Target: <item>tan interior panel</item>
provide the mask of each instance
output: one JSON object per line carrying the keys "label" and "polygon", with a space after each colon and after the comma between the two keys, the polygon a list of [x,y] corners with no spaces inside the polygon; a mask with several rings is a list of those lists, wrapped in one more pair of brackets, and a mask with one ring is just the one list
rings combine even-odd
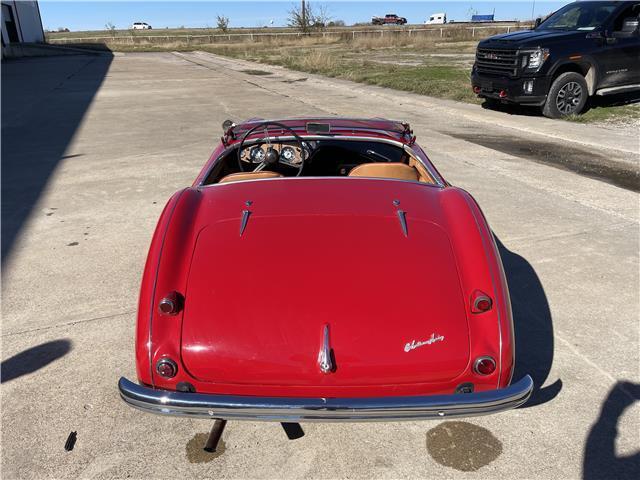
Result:
{"label": "tan interior panel", "polygon": [[260,171],[258,172],[242,172],[234,173],[227,175],[221,179],[218,183],[227,183],[239,181],[252,180],[283,177],[284,176],[276,172],[266,171]]}
{"label": "tan interior panel", "polygon": [[349,176],[385,178],[390,178],[402,180],[418,181],[419,175],[417,169],[412,166],[407,165],[403,163],[372,163],[362,164],[354,168],[350,171]]}

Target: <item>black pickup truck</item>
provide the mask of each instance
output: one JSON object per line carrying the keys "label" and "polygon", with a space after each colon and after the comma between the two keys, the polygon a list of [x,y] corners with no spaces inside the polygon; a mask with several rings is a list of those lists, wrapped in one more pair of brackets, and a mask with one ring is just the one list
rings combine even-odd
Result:
{"label": "black pickup truck", "polygon": [[544,115],[553,118],[580,113],[585,108],[588,98],[594,95],[603,95],[640,90],[640,32],[639,28],[640,0],[630,1],[581,1],[570,3],[543,20],[537,19],[534,30],[520,31],[494,36],[481,41],[478,45],[471,77],[473,91],[490,103],[501,102],[540,106]]}

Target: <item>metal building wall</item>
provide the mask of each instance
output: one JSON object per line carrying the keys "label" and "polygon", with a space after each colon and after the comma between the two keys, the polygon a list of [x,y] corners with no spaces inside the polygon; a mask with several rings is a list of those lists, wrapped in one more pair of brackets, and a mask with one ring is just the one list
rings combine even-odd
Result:
{"label": "metal building wall", "polygon": [[4,13],[8,9],[12,12],[14,22],[17,32],[19,42],[30,43],[40,43],[44,42],[44,34],[38,5],[38,1],[28,1],[22,0],[18,1],[12,0],[2,0],[3,9],[2,26],[2,39],[4,45],[12,43],[7,29],[6,20]]}

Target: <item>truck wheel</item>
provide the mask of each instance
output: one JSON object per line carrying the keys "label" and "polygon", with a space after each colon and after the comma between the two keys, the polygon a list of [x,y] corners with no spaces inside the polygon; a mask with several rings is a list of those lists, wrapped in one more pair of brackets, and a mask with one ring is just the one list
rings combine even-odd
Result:
{"label": "truck wheel", "polygon": [[575,72],[567,72],[560,75],[554,80],[548,93],[546,102],[542,110],[543,114],[547,117],[552,118],[559,118],[574,114],[579,114],[584,109],[588,96],[588,88],[585,78],[581,75]]}

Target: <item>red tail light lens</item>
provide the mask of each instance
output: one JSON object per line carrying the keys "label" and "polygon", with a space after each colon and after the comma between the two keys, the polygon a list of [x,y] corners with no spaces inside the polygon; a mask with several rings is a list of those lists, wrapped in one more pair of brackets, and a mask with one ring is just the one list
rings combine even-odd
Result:
{"label": "red tail light lens", "polygon": [[471,299],[471,309],[472,313],[482,313],[488,311],[492,308],[492,299],[487,295],[481,291],[477,290],[472,293]]}
{"label": "red tail light lens", "polygon": [[478,86],[474,86],[473,88],[473,92],[477,94],[479,94],[481,92],[481,88]]}
{"label": "red tail light lens", "polygon": [[173,378],[177,374],[178,368],[176,363],[172,360],[168,358],[162,358],[157,362],[156,366],[156,370],[159,375],[165,378]]}
{"label": "red tail light lens", "polygon": [[496,364],[495,360],[491,357],[487,356],[483,356],[476,359],[473,368],[474,372],[480,375],[489,375],[493,373],[496,368]]}

